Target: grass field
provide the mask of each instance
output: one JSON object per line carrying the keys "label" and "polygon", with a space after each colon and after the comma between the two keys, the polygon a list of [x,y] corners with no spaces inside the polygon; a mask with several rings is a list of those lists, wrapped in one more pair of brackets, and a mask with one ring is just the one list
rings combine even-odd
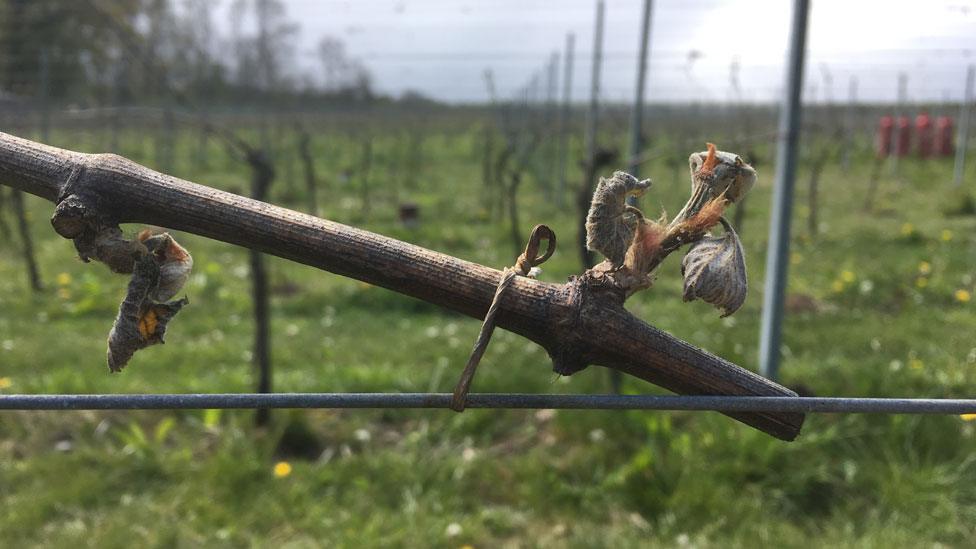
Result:
{"label": "grass field", "polygon": [[[716,413],[540,411],[278,411],[270,428],[255,429],[251,411],[0,413],[0,538],[3,546],[180,547],[542,546],[546,547],[973,546],[976,542],[976,422],[959,417],[812,415],[796,443],[780,442]],[[782,370],[783,383],[825,396],[972,397],[976,382],[976,217],[943,213],[959,199],[950,192],[951,161],[903,161],[899,179],[884,173],[873,214],[861,210],[871,164],[865,156],[846,174],[833,162],[822,177],[819,235],[806,235],[806,169],[800,169]],[[48,225],[51,204],[27,197],[46,290],[30,293],[16,240],[0,241],[0,393],[246,392],[254,388],[250,357],[252,327],[246,251],[190,235],[178,236],[195,257],[195,272],[186,290],[192,304],[173,322],[165,345],[140,352],[121,375],[107,374],[104,341],[127,281],[99,265],[84,265]],[[451,391],[479,328],[479,322],[361,283],[270,257],[276,391]],[[323,216],[499,268],[514,258],[507,227],[488,214],[481,176],[481,133],[472,131],[428,135],[415,182],[406,180],[398,168],[398,134],[375,138],[369,213],[364,214],[356,171],[359,142],[344,133],[315,135]],[[745,307],[727,320],[703,302],[682,303],[678,256],[663,265],[655,287],[630,299],[628,309],[659,327],[748,368],[755,368],[772,166],[767,162],[751,197],[743,237],[752,286]],[[567,379],[554,376],[544,350],[511,333],[498,332],[475,380],[475,391],[606,392],[607,371],[594,367]],[[523,231],[542,221],[555,228],[562,245],[541,278],[557,282],[578,271],[572,210],[546,198],[537,180],[528,179],[521,194]],[[211,142],[205,167],[190,161],[196,140],[177,142],[175,175],[224,189],[247,189],[247,170]],[[675,182],[668,158],[657,157],[643,168],[656,182],[641,204],[646,212],[677,211],[687,195],[686,175]],[[123,136],[121,153],[152,166],[152,141],[137,131]],[[280,166],[273,201],[302,209],[300,174],[289,185]],[[420,205],[421,226],[407,230],[396,219],[397,200],[412,200]],[[54,134],[54,144],[93,152],[100,145],[75,133]],[[624,389],[632,394],[659,391],[643,381],[626,379]]]}

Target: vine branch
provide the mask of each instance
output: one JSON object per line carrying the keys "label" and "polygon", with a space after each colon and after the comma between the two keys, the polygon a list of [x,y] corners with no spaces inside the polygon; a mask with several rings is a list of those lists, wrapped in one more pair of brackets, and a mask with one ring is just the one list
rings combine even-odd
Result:
{"label": "vine branch", "polygon": [[[102,226],[123,223],[143,223],[191,233],[273,255],[396,291],[480,319],[485,317],[502,273],[498,270],[348,226],[168,176],[113,154],[86,154],[55,148],[0,132],[0,183],[36,195],[59,205],[52,221],[57,232],[67,238],[77,238],[87,221],[95,217]],[[558,374],[570,375],[592,364],[612,368],[682,394],[746,396],[796,396],[792,391],[646,324],[623,308],[624,293],[601,278],[584,274],[559,285],[517,276],[498,304],[497,325],[519,334],[545,347]],[[792,440],[799,434],[804,414],[773,412],[731,412],[727,415],[783,440]]]}

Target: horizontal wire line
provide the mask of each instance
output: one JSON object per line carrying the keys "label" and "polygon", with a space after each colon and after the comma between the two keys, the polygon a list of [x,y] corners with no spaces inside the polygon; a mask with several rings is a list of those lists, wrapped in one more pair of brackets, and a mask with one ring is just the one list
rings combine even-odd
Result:
{"label": "horizontal wire line", "polygon": [[[502,409],[574,409],[751,412],[922,414],[976,414],[976,399],[886,398],[721,396],[680,396],[581,394],[533,394],[479,393],[468,395],[467,408]],[[427,409],[450,408],[451,393],[216,393],[212,394],[26,394],[0,395],[0,410],[218,409],[291,408],[376,408]]]}

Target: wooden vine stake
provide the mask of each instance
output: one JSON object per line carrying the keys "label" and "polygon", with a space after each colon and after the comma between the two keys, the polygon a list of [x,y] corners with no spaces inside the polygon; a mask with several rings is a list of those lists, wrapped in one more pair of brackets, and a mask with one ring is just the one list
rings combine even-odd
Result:
{"label": "wooden vine stake", "polygon": [[[503,272],[386,237],[165,175],[113,154],[91,155],[55,148],[0,132],[0,183],[42,197],[58,205],[51,223],[60,235],[78,242],[121,223],[143,223],[191,233],[270,254],[380,286],[483,320],[491,305]],[[601,194],[593,200],[600,215],[592,216],[596,236],[617,235],[596,249],[606,256],[618,258],[622,241],[623,261],[608,260],[561,285],[515,275],[497,303],[496,326],[518,333],[546,348],[556,372],[568,376],[593,364],[615,369],[682,394],[793,397],[792,391],[650,326],[627,311],[622,305],[630,294],[651,285],[654,270],[667,255],[684,245],[693,244],[708,237],[708,229],[718,223],[726,205],[739,199],[755,179],[755,172],[734,155],[714,152],[692,154],[692,197],[677,218],[668,223],[647,220],[635,209],[621,208],[619,216],[611,215],[616,194]],[[726,414],[783,440],[793,440],[799,433],[805,416],[801,413],[737,412]],[[696,269],[728,275],[727,253],[695,261]],[[689,298],[719,299],[727,292],[696,286],[685,290]],[[604,191],[631,184],[625,173],[601,182]],[[695,284],[712,284],[721,279],[699,272]]]}

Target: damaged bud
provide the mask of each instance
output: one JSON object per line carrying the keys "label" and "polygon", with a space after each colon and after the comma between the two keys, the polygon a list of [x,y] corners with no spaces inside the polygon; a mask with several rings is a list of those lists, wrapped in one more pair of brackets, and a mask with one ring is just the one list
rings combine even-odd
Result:
{"label": "damaged bud", "polygon": [[98,260],[108,266],[112,272],[120,274],[129,274],[133,272],[134,264],[133,258],[141,256],[147,252],[146,247],[138,240],[130,240],[125,238],[118,226],[110,226],[101,229],[92,235],[86,234],[74,239],[74,243],[81,259],[86,263],[94,259]]}
{"label": "damaged bud", "polygon": [[708,142],[706,151],[691,154],[689,160],[692,194],[685,206],[673,220],[672,225],[685,222],[694,217],[707,204],[718,200],[723,202],[734,203],[742,199],[756,182],[756,171],[736,154],[717,150],[714,144]]}
{"label": "damaged bud", "polygon": [[683,301],[691,301],[697,298],[709,303],[723,311],[722,317],[729,316],[739,309],[745,300],[747,289],[747,279],[744,255],[739,238],[731,226],[725,219],[721,217],[720,221],[725,230],[725,234],[719,237],[707,237],[694,244],[682,261],[682,274],[684,278]]}
{"label": "damaged bud", "polygon": [[[744,302],[747,286],[743,251],[737,235],[722,216],[729,204],[741,200],[756,182],[756,171],[737,155],[719,150],[709,142],[706,151],[692,154],[689,160],[691,172],[691,195],[677,216],[669,222],[664,215],[657,220],[647,219],[638,208],[625,204],[628,196],[643,194],[650,185],[649,181],[640,181],[625,172],[615,172],[610,179],[601,179],[594,194],[586,221],[587,249],[602,253],[607,260],[586,272],[594,279],[606,279],[626,297],[653,285],[655,271],[666,257],[683,246],[692,246],[682,263],[685,300],[701,299],[723,310],[725,316],[734,313]],[[720,222],[727,229],[722,237],[711,237],[708,231]]]}
{"label": "damaged bud", "polygon": [[168,302],[182,287],[188,278],[192,267],[192,257],[167,233],[154,235],[149,230],[141,232],[137,239],[145,251],[135,251],[131,257],[133,263],[132,276],[114,324],[108,338],[107,360],[110,371],[117,372],[122,370],[137,350],[159,343],[164,343],[164,337],[168,323],[189,301],[185,298]]}
{"label": "damaged bud", "polygon": [[137,238],[154,257],[159,266],[160,272],[158,285],[155,290],[149,297],[156,301],[166,301],[175,296],[187,281],[192,270],[193,260],[188,251],[177,243],[168,233],[153,234],[150,230],[146,229],[139,233]]}
{"label": "damaged bud", "polygon": [[616,171],[610,179],[601,178],[594,193],[586,220],[586,246],[588,250],[599,252],[607,258],[614,267],[619,267],[625,262],[625,256],[635,237],[635,230],[643,218],[639,210],[626,204],[627,196],[641,196],[651,185],[651,180],[639,180],[626,172]]}

